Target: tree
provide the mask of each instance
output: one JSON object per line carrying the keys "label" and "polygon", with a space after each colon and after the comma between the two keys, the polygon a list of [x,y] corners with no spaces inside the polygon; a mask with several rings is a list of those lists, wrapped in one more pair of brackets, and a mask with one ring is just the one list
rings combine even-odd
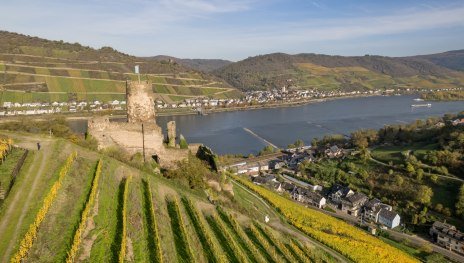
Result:
{"label": "tree", "polygon": [[440,203],[439,203],[435,205],[434,210],[440,213],[441,213],[443,209],[443,205]]}
{"label": "tree", "polygon": [[417,202],[424,204],[429,204],[433,195],[433,191],[430,187],[423,185],[422,185],[418,187],[415,198]]}
{"label": "tree", "polygon": [[317,148],[319,143],[318,139],[317,138],[313,138],[311,141],[311,145],[313,148]]}
{"label": "tree", "polygon": [[420,168],[416,170],[416,179],[419,181],[421,181],[423,177],[424,173],[423,169]]}
{"label": "tree", "polygon": [[364,149],[368,147],[369,145],[368,140],[364,133],[361,131],[356,131],[352,133],[351,137],[351,141],[353,145],[359,149]]}
{"label": "tree", "polygon": [[404,178],[400,175],[398,173],[395,177],[395,182],[397,186],[402,186],[404,182]]}
{"label": "tree", "polygon": [[415,169],[413,165],[412,164],[408,162],[406,165],[406,171],[411,175],[413,175],[415,173]]}
{"label": "tree", "polygon": [[181,149],[188,149],[188,144],[184,136],[181,134],[180,136],[179,145]]}
{"label": "tree", "polygon": [[464,184],[462,185],[461,186],[458,195],[456,205],[455,203],[456,210],[456,214],[460,216],[464,217]]}
{"label": "tree", "polygon": [[297,147],[303,147],[304,145],[304,144],[303,140],[299,139],[295,141],[294,145]]}
{"label": "tree", "polygon": [[273,147],[268,145],[269,146],[265,146],[258,154],[259,156],[269,154],[274,152],[274,148]]}

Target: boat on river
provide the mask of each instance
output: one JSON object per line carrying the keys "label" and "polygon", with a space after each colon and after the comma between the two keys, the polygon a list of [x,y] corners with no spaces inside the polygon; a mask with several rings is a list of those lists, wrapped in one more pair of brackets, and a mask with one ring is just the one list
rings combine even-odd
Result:
{"label": "boat on river", "polygon": [[428,104],[413,104],[410,106],[415,108],[416,107],[428,107],[428,108],[432,107],[432,104],[430,103],[426,103]]}

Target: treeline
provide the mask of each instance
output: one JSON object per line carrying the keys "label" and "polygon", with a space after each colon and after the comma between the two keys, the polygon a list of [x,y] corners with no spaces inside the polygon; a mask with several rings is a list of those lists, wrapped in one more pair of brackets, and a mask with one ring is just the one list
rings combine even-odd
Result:
{"label": "treeline", "polygon": [[426,100],[443,101],[460,100],[464,100],[464,91],[437,91],[435,92],[430,92],[421,94],[421,98]]}

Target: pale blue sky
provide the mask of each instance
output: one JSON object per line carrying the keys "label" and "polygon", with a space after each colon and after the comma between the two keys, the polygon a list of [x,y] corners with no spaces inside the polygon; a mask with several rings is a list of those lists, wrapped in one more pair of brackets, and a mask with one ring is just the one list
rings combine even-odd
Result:
{"label": "pale blue sky", "polygon": [[168,55],[185,58],[219,58],[238,60],[251,56],[273,52],[298,53],[318,53],[334,55],[356,55],[373,54],[393,56],[424,54],[464,48],[464,1],[404,0],[377,1],[371,0],[350,1],[308,0],[125,0],[3,0],[0,7],[0,29],[56,40],[75,42],[94,47],[110,46],[129,54],[140,56]]}

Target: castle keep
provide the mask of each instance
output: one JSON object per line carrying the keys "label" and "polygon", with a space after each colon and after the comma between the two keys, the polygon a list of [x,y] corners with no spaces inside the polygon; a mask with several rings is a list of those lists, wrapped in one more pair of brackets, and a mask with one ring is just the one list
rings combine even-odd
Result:
{"label": "castle keep", "polygon": [[195,154],[199,145],[192,145],[187,149],[180,149],[175,142],[175,122],[170,122],[167,128],[169,135],[167,139],[168,144],[165,144],[165,138],[160,127],[155,123],[155,110],[153,98],[152,86],[150,82],[127,82],[126,90],[127,96],[127,122],[111,122],[108,116],[98,117],[94,117],[88,121],[88,133],[97,140],[99,149],[103,149],[113,146],[118,146],[132,155],[138,152],[145,154],[147,160],[154,158],[163,167],[172,167],[177,160],[181,160],[187,157],[190,150]]}

